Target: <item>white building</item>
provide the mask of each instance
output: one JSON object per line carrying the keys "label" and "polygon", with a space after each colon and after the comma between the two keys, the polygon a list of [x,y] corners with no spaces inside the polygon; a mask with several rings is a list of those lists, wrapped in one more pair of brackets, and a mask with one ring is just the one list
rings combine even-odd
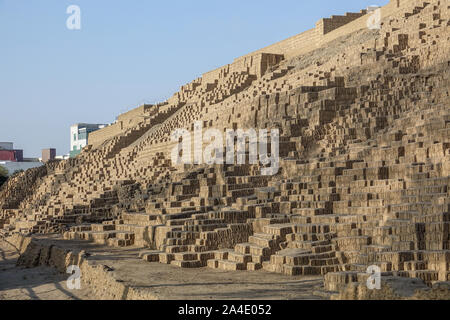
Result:
{"label": "white building", "polygon": [[56,160],[65,160],[70,158],[70,155],[68,154],[64,155],[60,155],[55,157]]}
{"label": "white building", "polygon": [[88,138],[90,133],[108,126],[104,124],[92,124],[80,123],[72,126],[70,130],[71,136],[70,153],[70,157],[74,157],[78,155],[84,147],[88,145]]}

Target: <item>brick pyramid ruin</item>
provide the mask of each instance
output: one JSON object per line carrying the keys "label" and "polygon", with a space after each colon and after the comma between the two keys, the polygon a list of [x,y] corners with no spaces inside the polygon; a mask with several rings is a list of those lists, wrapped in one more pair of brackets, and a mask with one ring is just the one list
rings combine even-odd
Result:
{"label": "brick pyramid ruin", "polygon": [[[156,105],[144,105],[120,116],[115,124],[92,134],[90,144],[77,158],[48,164],[17,175],[0,189],[0,235],[61,233],[65,239],[80,239],[110,246],[142,248],[141,259],[188,268],[206,267],[227,270],[262,270],[290,275],[324,275],[327,290],[337,291],[348,283],[365,280],[368,266],[377,265],[385,274],[422,279],[427,285],[439,281],[450,281],[450,89],[449,2],[444,0],[413,1],[394,0],[377,12],[381,18],[380,28],[367,28],[374,12],[361,11],[320,20],[315,28],[240,58],[185,85],[166,102]],[[192,132],[196,121],[201,121],[204,129],[279,129],[280,169],[275,176],[261,175],[261,165],[174,165],[170,153],[176,144],[170,134],[180,127]]]}

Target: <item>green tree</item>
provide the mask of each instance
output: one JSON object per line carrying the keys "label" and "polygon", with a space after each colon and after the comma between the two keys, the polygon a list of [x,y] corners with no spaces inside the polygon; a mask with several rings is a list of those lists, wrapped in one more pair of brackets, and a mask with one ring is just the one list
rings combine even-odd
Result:
{"label": "green tree", "polygon": [[7,181],[8,177],[8,170],[2,166],[0,166],[0,186],[5,182]]}

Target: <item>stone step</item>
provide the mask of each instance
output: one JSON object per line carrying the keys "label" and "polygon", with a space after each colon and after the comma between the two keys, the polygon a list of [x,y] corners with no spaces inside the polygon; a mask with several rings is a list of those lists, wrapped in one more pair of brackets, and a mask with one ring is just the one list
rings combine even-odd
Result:
{"label": "stone step", "polygon": [[207,266],[210,268],[223,270],[228,271],[242,271],[246,270],[246,264],[243,263],[226,260],[220,260],[212,259],[207,261]]}
{"label": "stone step", "polygon": [[207,262],[205,261],[198,260],[182,261],[177,260],[173,260],[169,263],[172,265],[182,268],[199,268],[207,266]]}
{"label": "stone step", "polygon": [[228,261],[242,263],[246,266],[248,262],[252,262],[252,255],[250,254],[244,254],[236,252],[230,252],[228,255]]}

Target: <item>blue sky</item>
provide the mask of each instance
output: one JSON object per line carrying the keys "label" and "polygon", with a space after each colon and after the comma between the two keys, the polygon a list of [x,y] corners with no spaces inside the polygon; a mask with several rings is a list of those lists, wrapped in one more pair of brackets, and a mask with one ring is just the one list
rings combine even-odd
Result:
{"label": "blue sky", "polygon": [[[226,1],[206,0],[168,0],[164,1],[124,0],[0,0],[0,141],[13,141],[16,148],[22,148],[26,157],[39,156],[42,148],[55,147],[58,154],[68,153],[70,140],[69,128],[71,124],[79,122],[98,123],[110,123],[119,114],[136,106],[143,101],[154,102],[164,100],[178,90],[180,86],[198,77],[203,73],[231,62],[235,58],[314,27],[316,20],[349,11],[355,12],[370,5],[385,5],[389,0],[347,0],[343,1],[321,0],[310,1],[292,0],[230,0]],[[67,30],[67,7],[73,4],[81,7],[81,30]]]}

